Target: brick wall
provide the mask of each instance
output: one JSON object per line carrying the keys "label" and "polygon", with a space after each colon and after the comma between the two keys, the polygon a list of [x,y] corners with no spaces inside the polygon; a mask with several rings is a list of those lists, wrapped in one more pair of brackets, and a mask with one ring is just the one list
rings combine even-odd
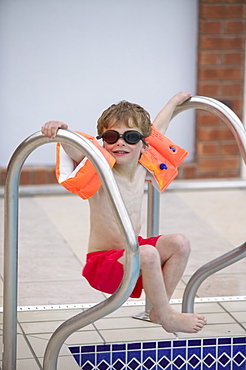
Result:
{"label": "brick wall", "polygon": [[[199,7],[198,61],[197,80],[197,95],[212,97],[226,104],[242,119],[243,107],[244,68],[245,46],[246,4],[245,0],[199,0]],[[196,110],[196,154],[194,163],[186,164],[181,168],[180,178],[219,178],[240,177],[240,156],[238,148],[230,129],[215,115],[203,110]]]}
{"label": "brick wall", "polygon": [[[209,96],[225,103],[242,119],[243,101],[244,69],[246,14],[246,0],[199,0],[198,59],[197,82],[197,95]],[[194,162],[182,165],[180,169],[179,178],[189,179],[196,178],[224,178],[240,176],[240,156],[237,145],[230,130],[217,116],[203,110],[196,110],[196,152]],[[28,167],[24,166],[21,174],[20,185],[35,184],[55,183],[54,168],[50,167]],[[0,169],[0,186],[4,184],[6,169]]]}

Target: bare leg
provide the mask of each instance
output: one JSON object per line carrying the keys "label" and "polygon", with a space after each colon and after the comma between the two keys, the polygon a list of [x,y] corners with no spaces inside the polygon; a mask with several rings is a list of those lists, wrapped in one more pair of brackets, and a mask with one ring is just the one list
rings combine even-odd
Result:
{"label": "bare leg", "polygon": [[167,295],[170,300],[175,289],[183,274],[188,261],[189,256],[190,252],[190,244],[188,239],[184,235],[180,234],[171,234],[169,235],[164,235],[159,238],[156,245],[156,249],[158,250],[160,257],[163,274],[163,277],[166,288]]}
{"label": "bare leg", "polygon": [[204,316],[196,314],[185,314],[176,312],[170,305],[163,278],[160,255],[158,251],[155,247],[148,245],[140,246],[140,256],[141,270],[143,281],[143,285],[147,296],[152,303],[153,307],[150,313],[150,319],[154,322],[160,323],[167,332],[186,332],[195,333],[202,329],[205,323],[205,319]]}

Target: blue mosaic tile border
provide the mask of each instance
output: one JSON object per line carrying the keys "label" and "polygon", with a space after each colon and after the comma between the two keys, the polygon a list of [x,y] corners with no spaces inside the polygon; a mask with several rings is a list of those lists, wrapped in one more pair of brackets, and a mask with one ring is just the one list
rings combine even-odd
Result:
{"label": "blue mosaic tile border", "polygon": [[94,370],[92,369],[104,370],[108,369],[123,370],[188,370],[246,370],[246,337],[238,337],[234,338],[222,338],[196,339],[161,341],[142,342],[115,344],[74,346],[69,348],[80,368],[84,370]]}

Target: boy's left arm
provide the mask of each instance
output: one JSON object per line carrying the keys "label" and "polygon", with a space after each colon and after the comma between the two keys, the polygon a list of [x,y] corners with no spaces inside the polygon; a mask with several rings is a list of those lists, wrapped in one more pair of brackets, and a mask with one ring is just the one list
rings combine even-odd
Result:
{"label": "boy's left arm", "polygon": [[158,114],[154,120],[153,123],[159,131],[165,134],[174,111],[177,106],[181,104],[187,100],[191,98],[191,94],[187,92],[179,92],[172,97],[164,107]]}

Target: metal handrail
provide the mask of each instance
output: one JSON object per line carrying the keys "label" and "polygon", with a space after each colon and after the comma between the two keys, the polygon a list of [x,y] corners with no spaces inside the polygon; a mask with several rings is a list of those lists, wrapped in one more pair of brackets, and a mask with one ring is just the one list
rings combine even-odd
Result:
{"label": "metal handrail", "polygon": [[8,166],[5,188],[4,240],[4,291],[3,314],[3,370],[16,370],[17,320],[17,300],[18,278],[18,193],[19,179],[22,166],[26,159],[33,150],[44,144],[52,142],[59,142],[71,145],[80,150],[92,162],[98,173],[112,209],[117,221],[119,229],[124,240],[126,252],[126,262],[124,276],[118,290],[110,297],[87,311],[72,318],[60,326],[53,334],[47,346],[44,361],[44,370],[56,370],[58,355],[61,347],[67,337],[76,330],[114,311],[126,301],[134,288],[139,274],[140,263],[139,256],[138,241],[120,193],[111,170],[106,160],[100,151],[87,139],[79,135],[68,130],[59,130],[54,139],[49,139],[45,137],[39,132],[32,135],[21,143],[12,156]]}
{"label": "metal handrail", "polygon": [[213,274],[233,264],[246,257],[246,241],[242,245],[236,248],[209,262],[198,269],[192,276],[188,282],[183,294],[182,305],[182,312],[193,313],[194,311],[194,304],[196,293],[198,289],[204,280]]}
{"label": "metal handrail", "polygon": [[[196,96],[191,98],[182,104],[176,107],[171,119],[175,117],[180,113],[189,109],[203,109],[215,114],[224,121],[231,130],[234,136],[245,163],[246,163],[246,133],[243,124],[236,114],[227,106],[221,102],[212,98],[201,96]],[[245,254],[245,244],[230,253],[205,265],[194,274],[188,283],[183,295],[182,312],[193,312],[195,295],[198,288],[204,279],[214,273],[214,268],[216,263],[217,271],[226,267],[231,264],[236,262],[240,259],[244,258]],[[150,204],[150,208],[148,211],[148,218],[147,222],[148,226],[148,236],[153,235],[157,235],[159,232],[159,212],[158,195],[155,189],[148,188],[148,203]],[[145,311],[133,317],[144,320],[148,320],[151,307],[151,304],[146,297]],[[181,189],[185,189],[184,185]]]}
{"label": "metal handrail", "polygon": [[237,143],[240,151],[245,163],[246,163],[246,133],[243,124],[237,115],[227,106],[223,103],[215,99],[207,97],[201,96],[196,96],[191,98],[185,102],[181,105],[177,106],[173,114],[172,119],[178,114],[186,110],[191,109],[203,109],[215,114],[225,122],[232,132]]}
{"label": "metal handrail", "polygon": [[[224,121],[231,130],[233,134],[245,163],[246,163],[246,133],[243,124],[236,114],[228,107],[224,104],[214,99],[200,96],[196,96],[176,108],[172,118],[173,118],[178,114],[188,109],[194,108],[197,109],[204,109],[215,114]],[[246,241],[244,244],[213,260],[199,268],[191,277],[184,291],[182,302],[182,312],[194,312],[194,302],[197,290],[204,280],[216,272],[246,257]]]}

